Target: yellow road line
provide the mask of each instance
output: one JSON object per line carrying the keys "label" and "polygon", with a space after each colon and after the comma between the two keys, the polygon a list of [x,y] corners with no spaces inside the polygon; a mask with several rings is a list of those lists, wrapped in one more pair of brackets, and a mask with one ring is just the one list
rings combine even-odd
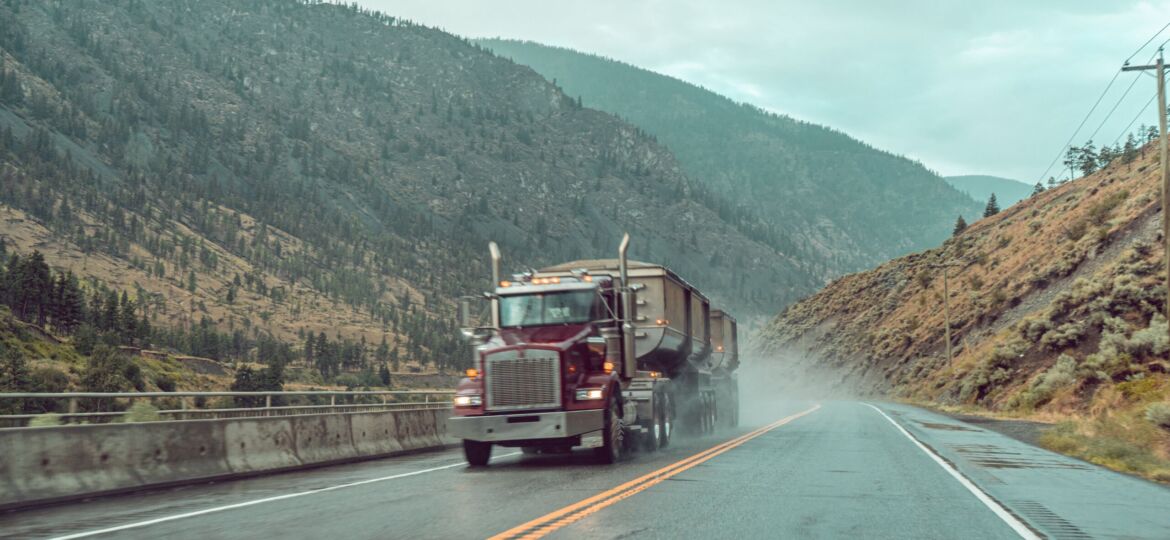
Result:
{"label": "yellow road line", "polygon": [[745,443],[750,440],[813,412],[820,408],[819,404],[807,410],[784,418],[748,433],[720,444],[588,498],[512,528],[489,538],[489,540],[500,540],[516,538],[527,540],[540,538],[552,532],[642,491],[665,480]]}

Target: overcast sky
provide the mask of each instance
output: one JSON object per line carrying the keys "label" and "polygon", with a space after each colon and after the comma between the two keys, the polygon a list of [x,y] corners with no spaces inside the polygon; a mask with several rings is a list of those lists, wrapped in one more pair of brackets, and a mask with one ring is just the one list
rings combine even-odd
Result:
{"label": "overcast sky", "polygon": [[[1127,57],[1170,20],[1170,0],[1013,0],[1009,1],[941,0],[884,1],[699,0],[358,0],[363,5],[468,37],[497,37],[530,40],[602,55],[698,84],[732,98],[790,116],[840,129],[877,147],[917,159],[942,174],[993,174],[1035,183]],[[1135,79],[1142,76],[1093,140],[1111,144],[1156,92],[1154,78],[1128,73],[1121,75],[1075,142],[1085,142]],[[1156,46],[1170,37],[1168,30],[1133,59],[1133,64],[1146,62]],[[1156,124],[1153,105],[1137,123]]]}

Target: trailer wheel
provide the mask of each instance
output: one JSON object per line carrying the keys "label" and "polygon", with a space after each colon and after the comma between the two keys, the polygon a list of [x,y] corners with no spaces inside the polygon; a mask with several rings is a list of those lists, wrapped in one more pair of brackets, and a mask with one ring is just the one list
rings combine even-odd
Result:
{"label": "trailer wheel", "polygon": [[642,450],[646,452],[653,452],[658,450],[662,445],[663,416],[661,398],[661,394],[655,394],[652,398],[651,408],[652,410],[652,418],[646,432],[642,437]]}
{"label": "trailer wheel", "polygon": [[659,448],[665,448],[669,446],[674,426],[674,413],[673,404],[669,392],[664,391],[659,394],[661,409],[661,417],[662,427]]}
{"label": "trailer wheel", "polygon": [[491,455],[492,443],[463,439],[463,448],[466,460],[472,467],[482,467],[487,465]]}
{"label": "trailer wheel", "polygon": [[620,460],[625,443],[625,432],[621,416],[621,405],[615,392],[611,392],[608,405],[604,413],[603,428],[603,446],[595,449],[595,456],[601,464],[612,464]]}
{"label": "trailer wheel", "polygon": [[740,403],[738,391],[738,387],[733,385],[733,390],[731,394],[731,400],[730,407],[731,409],[730,416],[731,427],[738,427],[740,418]]}

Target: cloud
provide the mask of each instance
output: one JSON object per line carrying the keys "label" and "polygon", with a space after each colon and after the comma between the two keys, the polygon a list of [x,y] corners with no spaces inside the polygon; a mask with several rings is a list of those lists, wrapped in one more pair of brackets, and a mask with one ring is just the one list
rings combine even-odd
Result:
{"label": "cloud", "polygon": [[[1035,182],[1121,64],[1142,42],[1170,20],[1170,0],[1125,0],[1109,2],[1065,0],[1008,1],[910,0],[904,2],[759,0],[595,0],[588,2],[553,2],[541,0],[359,0],[364,5],[470,37],[500,37],[531,40],[606,56],[676,77],[766,109],[838,128],[883,149],[915,158],[946,174],[987,173]],[[1152,81],[1141,80],[1094,139],[1111,143],[1154,92]],[[1087,138],[1137,74],[1121,76],[1083,136]]]}

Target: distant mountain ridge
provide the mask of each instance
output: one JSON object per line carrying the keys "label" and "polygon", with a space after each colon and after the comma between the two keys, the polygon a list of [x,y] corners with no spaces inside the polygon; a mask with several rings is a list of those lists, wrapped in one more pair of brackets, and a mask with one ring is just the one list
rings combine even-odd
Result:
{"label": "distant mountain ridge", "polygon": [[1012,179],[987,175],[960,175],[943,178],[958,190],[968,195],[977,201],[986,203],[993,192],[996,196],[999,207],[1004,208],[1013,205],[1031,195],[1034,186]]}
{"label": "distant mountain ridge", "polygon": [[453,299],[488,289],[487,241],[500,242],[508,270],[614,254],[622,231],[632,233],[631,257],[665,263],[743,319],[759,318],[815,289],[822,278],[801,259],[787,232],[769,228],[758,218],[684,175],[670,152],[643,131],[607,113],[586,108],[533,72],[454,35],[353,6],[278,0],[83,1],[54,3],[8,0],[0,4],[0,236],[17,252],[42,251],[48,264],[130,293],[139,314],[159,326],[207,327],[248,336],[270,336],[300,346],[306,334],[353,340],[355,365],[365,363],[383,338],[394,355],[452,368],[469,358],[454,326]]}
{"label": "distant mountain ridge", "polygon": [[575,51],[528,42],[488,39],[477,42],[505,57],[532,67],[571,96],[580,96],[585,105],[617,114],[650,133],[674,152],[685,173],[731,200],[759,212],[772,227],[794,236],[820,277],[829,278],[904,254],[936,245],[947,237],[958,214],[972,216],[983,208],[916,162],[881,151],[837,131],[766,112],[754,106],[739,103],[689,83],[623,63]]}

